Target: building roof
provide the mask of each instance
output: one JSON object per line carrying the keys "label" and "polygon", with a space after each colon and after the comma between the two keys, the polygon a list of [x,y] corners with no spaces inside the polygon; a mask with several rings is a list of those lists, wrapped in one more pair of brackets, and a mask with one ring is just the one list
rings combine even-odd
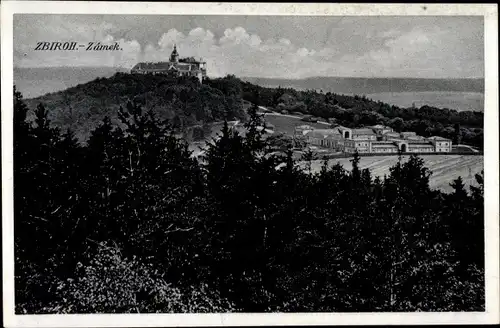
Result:
{"label": "building roof", "polygon": [[452,141],[449,139],[438,136],[433,136],[426,139],[429,139],[427,140],[443,141]]}
{"label": "building roof", "polygon": [[408,143],[408,140],[398,137],[399,138],[388,138],[388,140],[390,140],[392,142],[397,142]]}
{"label": "building roof", "polygon": [[390,128],[390,127],[379,124],[372,126],[369,128],[376,129],[390,129],[392,130],[392,128]]}
{"label": "building roof", "polygon": [[375,135],[374,131],[372,129],[366,128],[363,128],[359,129],[352,129],[352,134],[355,135]]}
{"label": "building roof", "polygon": [[338,140],[342,139],[342,136],[339,134],[329,134],[331,135],[327,135],[326,139],[333,140]]}
{"label": "building roof", "polygon": [[319,134],[321,134],[325,136],[325,137],[331,135],[340,135],[340,132],[336,129],[314,129],[313,131]]}
{"label": "building roof", "polygon": [[419,142],[421,143],[410,143],[409,145],[413,148],[432,148],[434,147],[432,143],[425,143]]}
{"label": "building roof", "polygon": [[340,136],[340,133],[335,129],[315,129],[307,132],[305,135],[318,138],[323,138]]}
{"label": "building roof", "polygon": [[399,137],[400,133],[392,131],[388,131],[382,134],[387,135],[398,135]]}
{"label": "building roof", "polygon": [[416,132],[412,132],[406,131],[405,132],[401,132],[402,135],[408,135],[412,136],[416,135]]}
{"label": "building roof", "polygon": [[395,145],[394,142],[388,141],[374,141],[373,140],[372,145]]}
{"label": "building roof", "polygon": [[375,148],[398,148],[398,146],[394,144],[388,143],[384,144],[372,144],[372,149]]}

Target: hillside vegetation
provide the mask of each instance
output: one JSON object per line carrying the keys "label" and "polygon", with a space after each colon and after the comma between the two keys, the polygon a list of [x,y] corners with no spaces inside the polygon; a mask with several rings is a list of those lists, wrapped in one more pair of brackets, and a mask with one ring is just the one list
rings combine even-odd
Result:
{"label": "hillside vegetation", "polygon": [[[330,92],[324,93],[311,90],[302,91],[289,88],[267,88],[242,81],[234,76],[215,79],[206,79],[202,85],[195,79],[181,78],[174,80],[158,75],[134,75],[123,73],[118,73],[108,78],[101,78],[58,92],[27,100],[28,107],[33,110],[41,103],[47,108],[52,124],[65,130],[70,127],[80,141],[87,140],[90,132],[102,122],[105,116],[109,116],[113,124],[120,124],[116,114],[120,106],[124,107],[129,103],[135,103],[155,112],[160,119],[167,119],[177,132],[185,132],[199,126],[203,132],[196,135],[209,135],[209,123],[226,119],[236,119],[245,120],[244,102],[250,102],[276,110],[316,116],[335,123],[350,127],[361,127],[367,125],[382,124],[389,125],[397,131],[413,131],[423,136],[437,135],[452,139],[455,144],[462,143],[483,148],[483,112],[459,111],[451,109],[443,109],[426,106],[418,108],[402,108],[378,101],[374,101],[363,96],[353,96]],[[33,119],[33,111],[28,114],[28,119]],[[288,130],[292,127],[283,127]]]}
{"label": "hillside vegetation", "polygon": [[417,108],[402,108],[379,101],[374,101],[364,96],[353,96],[330,92],[325,93],[312,90],[301,91],[290,88],[266,88],[246,82],[242,83],[243,99],[283,112],[314,115],[334,123],[353,128],[379,124],[390,126],[396,131],[413,131],[422,136],[426,137],[434,135],[452,139],[455,144],[465,143],[482,149],[483,145],[484,113],[479,111],[458,111],[453,109],[439,108],[424,106]]}
{"label": "hillside vegetation", "polygon": [[[232,78],[224,78],[202,84],[196,79],[189,79],[185,78],[173,79],[158,75],[134,75],[123,73],[118,73],[108,78],[100,78],[68,89],[27,100],[27,104],[30,109],[34,110],[39,103],[43,104],[48,111],[52,124],[64,130],[71,129],[80,141],[87,140],[91,131],[101,124],[105,116],[110,117],[112,124],[119,124],[117,113],[120,106],[124,107],[129,103],[135,103],[155,112],[159,119],[168,120],[177,131],[182,131],[186,128],[225,119],[244,118],[244,114],[239,81]],[[33,121],[34,115],[32,110],[27,117]]]}

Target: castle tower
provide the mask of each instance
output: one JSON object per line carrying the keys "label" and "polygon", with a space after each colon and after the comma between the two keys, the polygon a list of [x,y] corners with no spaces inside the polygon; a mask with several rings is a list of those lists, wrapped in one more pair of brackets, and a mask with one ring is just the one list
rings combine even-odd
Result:
{"label": "castle tower", "polygon": [[176,48],[176,46],[174,43],[174,47],[172,52],[170,56],[170,62],[176,62],[177,64],[179,57],[179,55]]}

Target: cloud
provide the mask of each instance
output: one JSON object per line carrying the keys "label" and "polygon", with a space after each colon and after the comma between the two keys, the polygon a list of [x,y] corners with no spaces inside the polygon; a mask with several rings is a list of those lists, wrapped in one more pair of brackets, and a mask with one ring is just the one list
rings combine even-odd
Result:
{"label": "cloud", "polygon": [[[444,30],[415,28],[404,30],[389,28],[372,31],[363,37],[360,33],[352,36],[357,41],[371,42],[372,48],[359,47],[344,40],[336,43],[306,45],[284,37],[263,39],[260,35],[248,31],[242,26],[224,29],[218,36],[211,30],[200,27],[192,28],[184,33],[174,28],[167,29],[155,40],[144,40],[130,39],[117,32],[116,23],[103,22],[92,25],[63,20],[58,16],[48,23],[40,23],[34,28],[35,34],[21,33],[23,26],[18,24],[15,34],[15,65],[22,66],[116,66],[130,68],[139,61],[167,61],[175,43],[181,57],[189,57],[202,58],[207,62],[208,74],[214,77],[227,75],[292,78],[302,78],[316,76],[336,76],[451,77],[460,76],[465,74],[476,75],[482,64],[481,58],[464,58],[460,52],[466,45],[466,41],[456,38],[450,41],[450,31]],[[60,51],[48,52],[33,51],[35,45],[40,40],[76,41],[83,43],[94,41],[105,43],[118,42],[123,50],[119,51],[69,52]],[[336,39],[336,34],[340,32],[333,29],[330,38]]]}
{"label": "cloud", "polygon": [[[461,57],[461,52],[456,53],[451,49],[454,45],[447,40],[449,37],[447,32],[436,29],[431,31],[424,31],[421,29],[416,28],[406,33],[402,34],[389,31],[385,36],[389,35],[393,36],[385,41],[384,47],[372,50],[356,58],[354,62],[358,70],[363,71],[369,71],[371,76],[422,77],[429,78],[452,77],[458,77],[463,76],[464,71],[462,66],[474,68],[466,74],[473,77],[479,63]],[[347,66],[349,64],[350,58],[344,56],[343,60]]]}

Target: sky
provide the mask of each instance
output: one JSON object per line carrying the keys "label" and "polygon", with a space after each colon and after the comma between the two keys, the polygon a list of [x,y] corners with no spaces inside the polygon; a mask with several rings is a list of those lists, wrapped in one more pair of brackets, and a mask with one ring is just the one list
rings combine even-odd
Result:
{"label": "sky", "polygon": [[[16,14],[14,18],[14,67],[92,66],[102,66],[130,68],[139,61],[167,61],[175,43],[181,57],[194,56],[207,62],[208,75],[214,77],[230,74],[249,77],[290,78],[304,78],[318,76],[355,77],[448,78],[484,78],[484,33],[483,18],[478,16],[252,16],[98,15],[50,15]],[[107,44],[118,42],[123,51],[35,51],[36,44],[43,41],[75,41],[82,44],[91,41]]]}

